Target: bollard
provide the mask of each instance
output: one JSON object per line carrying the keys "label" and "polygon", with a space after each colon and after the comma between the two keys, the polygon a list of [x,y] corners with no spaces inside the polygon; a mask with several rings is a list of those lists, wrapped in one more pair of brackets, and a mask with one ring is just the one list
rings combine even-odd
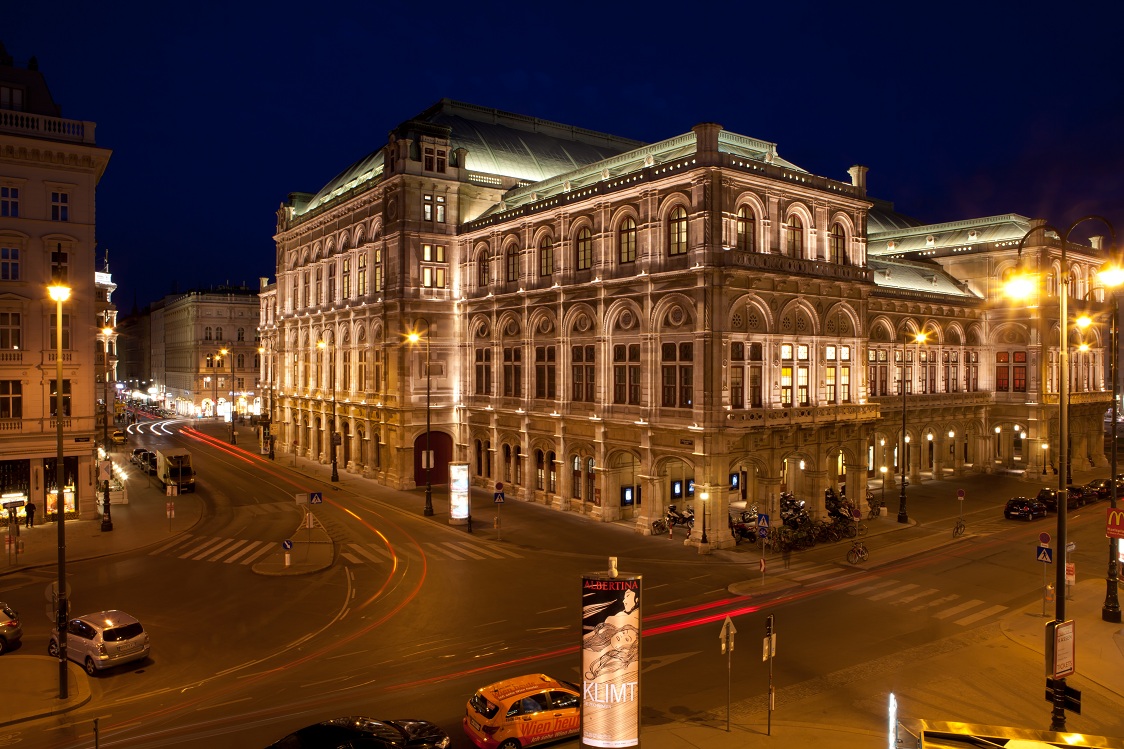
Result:
{"label": "bollard", "polygon": [[290,560],[291,554],[287,550],[284,555],[284,567],[288,568],[290,565]]}

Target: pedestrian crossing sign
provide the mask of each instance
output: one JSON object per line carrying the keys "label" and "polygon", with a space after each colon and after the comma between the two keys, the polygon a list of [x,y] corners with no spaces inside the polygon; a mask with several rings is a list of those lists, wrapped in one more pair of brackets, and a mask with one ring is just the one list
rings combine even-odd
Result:
{"label": "pedestrian crossing sign", "polygon": [[320,504],[323,502],[322,493],[320,492],[313,492],[309,494],[310,498],[310,504]]}
{"label": "pedestrian crossing sign", "polygon": [[1037,546],[1037,560],[1046,563],[1052,563],[1052,548],[1045,546]]}

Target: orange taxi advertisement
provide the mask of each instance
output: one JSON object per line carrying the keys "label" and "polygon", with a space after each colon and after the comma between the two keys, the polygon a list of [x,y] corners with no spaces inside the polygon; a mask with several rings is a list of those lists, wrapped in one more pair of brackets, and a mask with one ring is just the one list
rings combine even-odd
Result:
{"label": "orange taxi advertisement", "polygon": [[554,679],[544,674],[532,674],[502,681],[480,689],[469,699],[462,723],[465,734],[479,749],[495,749],[501,745],[527,747],[573,737],[579,733],[581,698],[579,687],[572,683]]}

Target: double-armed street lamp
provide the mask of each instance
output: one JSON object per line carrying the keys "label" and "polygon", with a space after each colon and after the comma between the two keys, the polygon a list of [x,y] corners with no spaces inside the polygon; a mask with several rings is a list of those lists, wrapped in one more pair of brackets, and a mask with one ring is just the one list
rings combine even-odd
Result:
{"label": "double-armed street lamp", "polygon": [[[431,388],[430,355],[431,328],[429,321],[425,318],[418,318],[418,322],[425,323],[426,356],[425,360],[426,380],[426,447],[424,459],[424,463],[426,478],[425,501],[423,514],[428,517],[433,515],[431,472],[432,456],[430,440],[431,422],[430,412],[431,408]],[[421,339],[420,333],[416,330],[408,333],[407,338],[411,344],[417,344]]]}
{"label": "double-armed street lamp", "polygon": [[57,534],[57,571],[58,575],[56,599],[57,607],[56,615],[59,667],[59,699],[65,700],[68,696],[67,671],[67,619],[65,516],[63,426],[63,357],[62,353],[63,321],[62,304],[70,297],[71,289],[63,284],[58,283],[48,287],[49,295],[56,303],[56,393],[55,410],[56,432],[56,512]]}
{"label": "double-armed street lamp", "polygon": [[331,390],[331,419],[329,431],[329,443],[331,467],[330,482],[339,482],[339,477],[337,465],[336,446],[336,402],[335,381],[332,351],[326,340],[322,339],[317,342],[317,347],[322,353],[327,351],[328,362],[327,369],[327,377],[330,382]]}
{"label": "double-armed street lamp", "polygon": [[[1060,249],[1058,312],[1059,344],[1058,348],[1059,374],[1059,480],[1057,510],[1057,527],[1058,547],[1055,558],[1055,619],[1047,635],[1065,625],[1065,605],[1067,524],[1069,445],[1068,425],[1070,382],[1068,339],[1068,304],[1070,277],[1067,254],[1070,236],[1077,226],[1089,220],[1097,220],[1108,226],[1115,244],[1114,228],[1103,217],[1090,215],[1081,218],[1074,222],[1064,231],[1045,223],[1033,227],[1019,240],[1017,251],[1020,263],[1023,249],[1028,239],[1038,231],[1048,237],[1050,232],[1061,238]],[[1053,680],[1052,699],[1051,731],[1066,731],[1066,681],[1064,675]],[[1036,289],[1038,281],[1024,272],[1016,273],[1008,282],[1006,290],[1010,297],[1026,300]],[[1114,571],[1115,545],[1110,543],[1110,571]],[[1112,481],[1113,487],[1111,496],[1115,497],[1115,474]],[[1048,653],[1052,650],[1052,644],[1047,642]],[[1049,670],[1053,664],[1047,663]]]}
{"label": "double-armed street lamp", "polygon": [[268,441],[268,456],[270,460],[275,460],[274,447],[273,424],[273,401],[272,397],[273,387],[273,368],[272,343],[271,339],[265,339],[269,349],[268,356],[266,358],[266,347],[259,347],[258,351],[261,356],[267,371],[266,385],[267,391],[267,416],[265,422],[265,435]]}
{"label": "double-armed street lamp", "polygon": [[[901,450],[899,458],[901,471],[901,482],[898,515],[896,520],[900,523],[908,523],[908,518],[906,494],[906,446],[909,441],[906,422],[907,365],[905,348],[903,345],[901,386],[902,394],[902,437]],[[923,332],[917,332],[914,337],[914,341],[918,346],[920,352],[920,347],[927,339],[927,335]]]}

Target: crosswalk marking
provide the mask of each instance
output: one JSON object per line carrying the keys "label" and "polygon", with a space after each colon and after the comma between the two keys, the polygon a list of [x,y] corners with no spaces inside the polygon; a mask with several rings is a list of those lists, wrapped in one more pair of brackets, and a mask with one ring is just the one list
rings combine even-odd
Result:
{"label": "crosswalk marking", "polygon": [[832,569],[827,569],[795,576],[794,579],[798,581],[810,580],[815,578],[833,574],[838,574],[838,570]]}
{"label": "crosswalk marking", "polygon": [[431,551],[442,552],[450,557],[455,560],[459,561],[463,561],[463,557],[458,556],[453,552],[448,550],[444,550],[439,547],[433,543],[426,542],[424,545],[430,547]]}
{"label": "crosswalk marking", "polygon": [[342,551],[340,556],[346,559],[354,564],[360,564],[362,563],[360,559],[346,551]]}
{"label": "crosswalk marking", "polygon": [[889,580],[878,583],[847,591],[850,595],[862,595],[894,584],[898,581],[893,580]]}
{"label": "crosswalk marking", "polygon": [[150,555],[156,555],[168,550],[178,545],[191,538],[191,535],[186,537],[179,537],[164,545],[150,552]]}
{"label": "crosswalk marking", "polygon": [[192,557],[192,561],[197,561],[205,556],[207,556],[231,544],[236,539],[226,539],[221,543],[212,547],[206,551],[201,553],[196,556]]}
{"label": "crosswalk marking", "polygon": [[898,594],[907,592],[919,587],[917,584],[905,584],[869,597],[868,600],[876,601],[886,599]]}
{"label": "crosswalk marking", "polygon": [[978,606],[984,603],[984,601],[973,599],[951,608],[942,610],[941,612],[934,614],[934,618],[941,619],[945,619],[959,613]]}
{"label": "crosswalk marking", "polygon": [[954,624],[966,626],[988,617],[999,613],[1006,610],[1007,606],[995,605],[976,613],[955,621]]}
{"label": "crosswalk marking", "polygon": [[264,543],[261,541],[252,541],[240,551],[225,560],[225,563],[232,563],[245,554],[256,547]]}
{"label": "crosswalk marking", "polygon": [[270,544],[263,544],[262,547],[255,552],[246,557],[241,563],[243,565],[248,565],[273,548]]}
{"label": "crosswalk marking", "polygon": [[[220,537],[209,541],[205,542],[203,548],[206,549],[215,546],[223,541]],[[199,552],[199,547],[196,547],[179,556],[180,560],[191,556]]]}
{"label": "crosswalk marking", "polygon": [[[366,548],[357,544],[349,544],[350,548],[361,555],[367,558],[369,561],[382,564],[386,560],[374,554]],[[360,560],[350,557],[356,563],[360,563]]]}
{"label": "crosswalk marking", "polygon": [[241,539],[236,541],[233,545],[210,557],[209,557],[207,561],[215,561],[247,543],[248,539]]}
{"label": "crosswalk marking", "polygon": [[895,602],[904,603],[910,603],[914,601],[940,592],[937,588],[930,588],[912,595],[903,597]]}
{"label": "crosswalk marking", "polygon": [[485,556],[474,551],[466,544],[459,544],[452,542],[446,542],[442,545],[449,548],[456,553],[462,553],[467,555],[471,558],[478,559],[485,559]]}
{"label": "crosswalk marking", "polygon": [[956,594],[952,594],[924,603],[918,605],[911,608],[911,612],[916,612],[926,608],[936,607],[952,601],[958,599],[960,596]]}

